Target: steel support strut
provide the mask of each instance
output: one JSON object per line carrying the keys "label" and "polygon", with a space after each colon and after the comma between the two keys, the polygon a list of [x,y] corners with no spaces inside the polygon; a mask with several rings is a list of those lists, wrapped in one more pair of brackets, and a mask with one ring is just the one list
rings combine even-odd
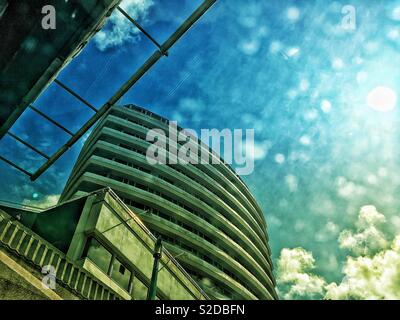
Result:
{"label": "steel support strut", "polygon": [[72,136],[74,135],[72,132],[59,123],[54,120],[38,109],[32,105],[29,105],[30,110],[31,109],[38,114],[50,122],[54,125],[61,129],[68,134]]}
{"label": "steel support strut", "polygon": [[[217,0],[205,0],[177,30],[160,46],[160,50],[154,52],[140,68],[133,74],[131,78],[124,83],[120,88],[81,128],[75,135],[71,137],[69,141],[51,156],[49,160],[42,165],[31,177],[32,182],[40,176],[87,132],[101,117],[107,113],[109,109],[139,81],[160,59],[165,53],[169,51],[178,40],[202,17]],[[60,85],[59,81],[55,82]]]}
{"label": "steel support strut", "polygon": [[30,144],[14,134],[10,132],[7,132],[8,135],[17,141],[18,141],[38,154],[47,159],[50,159],[50,157]]}
{"label": "steel support strut", "polygon": [[161,260],[162,254],[162,242],[161,237],[156,240],[155,247],[153,252],[153,256],[154,260],[153,265],[152,274],[149,287],[147,296],[147,300],[154,300],[156,299],[157,289],[157,283],[159,268],[158,269],[159,263],[160,258]]}
{"label": "steel support strut", "polygon": [[[118,5],[117,10],[118,10],[133,24],[151,41],[154,45],[158,47],[160,51],[162,51],[162,48],[161,46],[148,32],[137,22],[125,11],[120,7]],[[164,54],[162,55],[168,56],[168,52],[162,52]]]}
{"label": "steel support strut", "polygon": [[63,89],[76,98],[91,109],[96,112],[97,112],[97,109],[91,104],[74,91],[57,79],[54,79],[54,83],[55,83],[61,87]]}

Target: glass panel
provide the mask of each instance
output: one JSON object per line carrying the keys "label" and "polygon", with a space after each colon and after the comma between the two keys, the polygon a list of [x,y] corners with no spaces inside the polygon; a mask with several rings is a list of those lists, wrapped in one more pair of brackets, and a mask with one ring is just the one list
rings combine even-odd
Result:
{"label": "glass panel", "polygon": [[131,272],[122,264],[116,259],[115,258],[113,262],[111,278],[115,281],[123,288],[128,291],[129,289],[129,285],[131,276]]}
{"label": "glass panel", "polygon": [[87,257],[94,263],[103,271],[107,274],[110,265],[112,256],[96,239],[93,238],[89,240]]}

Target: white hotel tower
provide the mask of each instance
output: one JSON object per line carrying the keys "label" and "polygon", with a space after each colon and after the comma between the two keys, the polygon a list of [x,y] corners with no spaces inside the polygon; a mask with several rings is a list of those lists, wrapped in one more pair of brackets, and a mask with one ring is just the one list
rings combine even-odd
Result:
{"label": "white hotel tower", "polygon": [[[165,246],[212,299],[276,299],[275,283],[272,271],[272,264],[265,219],[262,211],[247,187],[229,166],[222,162],[216,165],[207,164],[189,165],[176,164],[150,165],[146,159],[146,151],[150,144],[146,139],[147,130],[158,128],[168,132],[169,121],[147,110],[132,105],[114,106],[106,116],[102,118],[85,143],[65,188],[60,201],[64,201],[79,195],[106,187],[113,189],[118,195],[142,220],[156,236],[161,236]],[[211,153],[208,147],[201,142],[200,148],[206,148]]]}

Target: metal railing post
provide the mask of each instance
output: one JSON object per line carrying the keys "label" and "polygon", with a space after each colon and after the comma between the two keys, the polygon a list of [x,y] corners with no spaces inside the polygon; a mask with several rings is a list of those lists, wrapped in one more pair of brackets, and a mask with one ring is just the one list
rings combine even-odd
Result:
{"label": "metal railing post", "polygon": [[162,242],[161,237],[159,237],[156,242],[153,254],[154,260],[152,274],[149,289],[148,288],[147,300],[154,300],[156,299],[157,289],[157,283],[159,268],[158,269],[159,263],[160,258],[161,260],[162,252]]}

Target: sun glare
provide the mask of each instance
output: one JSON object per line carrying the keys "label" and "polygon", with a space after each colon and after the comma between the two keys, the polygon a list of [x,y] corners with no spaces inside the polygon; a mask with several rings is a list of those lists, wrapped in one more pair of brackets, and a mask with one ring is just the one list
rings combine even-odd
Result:
{"label": "sun glare", "polygon": [[373,109],[380,112],[389,112],[393,110],[396,106],[397,102],[397,95],[395,91],[387,87],[379,86],[369,92],[367,99],[368,106]]}

